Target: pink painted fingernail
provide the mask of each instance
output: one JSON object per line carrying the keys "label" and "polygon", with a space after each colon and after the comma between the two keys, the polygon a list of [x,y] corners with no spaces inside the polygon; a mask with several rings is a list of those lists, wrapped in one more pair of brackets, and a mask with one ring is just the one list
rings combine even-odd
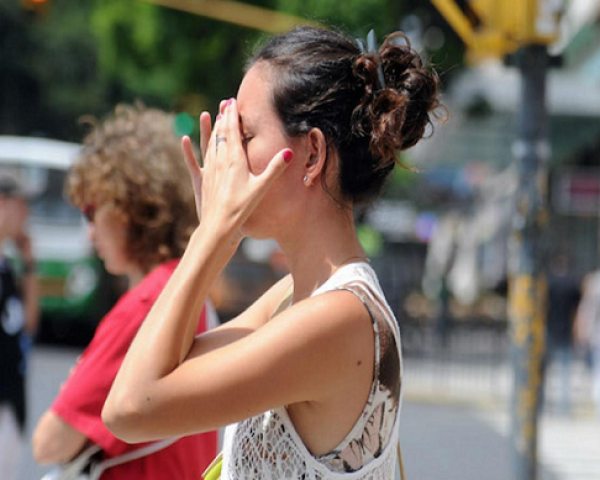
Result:
{"label": "pink painted fingernail", "polygon": [[226,105],[229,106],[233,103],[233,98],[231,98],[227,100]]}
{"label": "pink painted fingernail", "polygon": [[286,163],[290,163],[294,155],[292,150],[288,149],[283,152],[283,156],[284,160]]}
{"label": "pink painted fingernail", "polygon": [[217,121],[221,119],[222,115],[221,117],[221,114],[218,114],[216,118]]}

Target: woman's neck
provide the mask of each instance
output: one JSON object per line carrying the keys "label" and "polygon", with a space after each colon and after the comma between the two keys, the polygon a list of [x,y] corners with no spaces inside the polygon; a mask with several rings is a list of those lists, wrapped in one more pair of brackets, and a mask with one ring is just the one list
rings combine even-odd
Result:
{"label": "woman's neck", "polygon": [[358,240],[351,211],[343,211],[336,206],[329,212],[318,212],[312,216],[305,217],[303,221],[297,222],[293,235],[289,235],[289,240],[283,239],[279,240],[282,249],[286,256],[294,282],[294,303],[307,298],[337,270],[344,265],[362,260],[366,260],[366,256]]}

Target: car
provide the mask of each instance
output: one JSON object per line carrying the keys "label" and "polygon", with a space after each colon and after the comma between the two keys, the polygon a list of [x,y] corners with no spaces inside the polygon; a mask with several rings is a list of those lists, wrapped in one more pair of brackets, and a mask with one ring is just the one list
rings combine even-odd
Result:
{"label": "car", "polygon": [[[64,181],[69,168],[77,157],[82,147],[78,144],[49,139],[0,135],[0,173],[14,177],[28,197],[30,209],[29,226],[40,289],[41,324],[40,337],[44,339],[71,341],[81,343],[90,339],[99,320],[116,299],[116,282],[106,273],[87,236],[87,226],[81,213],[64,198]],[[9,244],[6,249],[7,256],[17,257]],[[15,266],[19,270],[18,257]]]}

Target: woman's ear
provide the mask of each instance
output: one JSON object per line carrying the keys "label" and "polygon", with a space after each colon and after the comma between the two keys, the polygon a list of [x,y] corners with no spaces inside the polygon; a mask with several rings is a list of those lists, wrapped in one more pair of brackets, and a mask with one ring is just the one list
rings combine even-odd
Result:
{"label": "woman's ear", "polygon": [[307,146],[309,155],[304,166],[305,174],[303,181],[306,186],[312,186],[325,170],[325,165],[327,158],[327,141],[322,131],[317,128],[312,128],[306,136]]}

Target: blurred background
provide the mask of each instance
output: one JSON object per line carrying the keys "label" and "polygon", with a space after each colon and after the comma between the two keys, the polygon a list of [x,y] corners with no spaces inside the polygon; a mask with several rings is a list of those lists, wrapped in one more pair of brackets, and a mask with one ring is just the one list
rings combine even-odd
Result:
{"label": "blurred background", "polygon": [[[187,0],[159,1],[85,0],[0,0],[0,166],[21,179],[33,195],[30,223],[41,286],[42,321],[29,366],[30,430],[50,402],[102,316],[117,298],[123,283],[107,274],[86,240],[84,218],[63,199],[62,182],[85,131],[79,120],[87,116],[103,117],[118,103],[139,101],[177,113],[177,133],[196,135],[200,111],[216,111],[220,99],[235,96],[246,58],[265,35],[308,21],[340,28],[363,38],[372,27],[379,36],[401,29],[439,73],[451,118],[402,159],[409,169],[396,168],[381,202],[356,213],[360,237],[400,323],[405,357],[405,388],[401,436],[408,479],[515,479],[510,438],[515,371],[511,358],[511,322],[508,315],[511,240],[522,177],[515,158],[519,158],[518,119],[522,106],[521,75],[511,51],[497,51],[490,55],[473,48],[432,2],[421,0]],[[548,115],[542,165],[544,229],[534,247],[549,285],[549,303],[573,304],[556,322],[563,354],[545,356],[537,444],[538,479],[600,479],[600,412],[594,404],[590,348],[575,342],[572,333],[576,307],[586,280],[600,265],[600,3],[596,0],[477,0],[453,2],[477,31],[496,17],[482,14],[531,3],[552,20],[546,98]],[[246,240],[211,293],[222,322],[242,311],[287,270],[276,244]],[[30,451],[23,462],[23,480],[35,480],[46,470],[34,464]]]}

